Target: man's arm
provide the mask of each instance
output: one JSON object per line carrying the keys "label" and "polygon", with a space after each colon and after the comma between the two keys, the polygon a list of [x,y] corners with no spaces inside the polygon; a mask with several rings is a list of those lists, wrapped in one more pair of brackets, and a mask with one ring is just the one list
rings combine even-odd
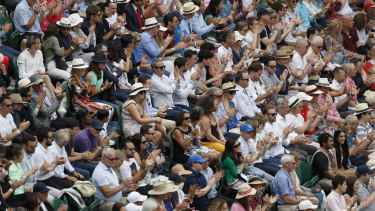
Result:
{"label": "man's arm", "polygon": [[109,185],[101,186],[99,187],[102,192],[103,193],[105,197],[110,197],[118,193],[118,192],[123,190],[126,186],[124,182],[119,185],[119,186],[111,188],[110,187]]}

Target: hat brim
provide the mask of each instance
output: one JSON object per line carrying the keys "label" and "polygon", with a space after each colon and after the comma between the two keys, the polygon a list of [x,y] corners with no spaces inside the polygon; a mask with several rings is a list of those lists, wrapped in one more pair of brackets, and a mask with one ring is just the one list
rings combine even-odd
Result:
{"label": "hat brim", "polygon": [[357,112],[357,111],[352,115],[357,115],[367,112],[374,110],[372,109],[367,108],[367,109]]}
{"label": "hat brim", "polygon": [[233,87],[233,88],[221,90],[224,92],[235,91],[240,91],[238,90]]}
{"label": "hat brim", "polygon": [[[61,21],[59,21],[55,23],[58,24],[56,25],[63,27],[71,28],[72,26],[72,24],[66,25],[62,25]],[[77,23],[77,25],[78,25],[78,24]]]}
{"label": "hat brim", "polygon": [[265,187],[267,184],[265,182],[261,181],[254,181],[248,184],[251,186],[252,185],[262,185],[262,187]]}
{"label": "hat brim", "polygon": [[99,63],[105,63],[108,61],[106,60],[101,60],[93,58],[96,56],[94,56],[90,59],[93,61]]}
{"label": "hat brim", "polygon": [[289,109],[292,109],[293,108],[301,102],[303,100],[301,100],[297,98],[297,102],[293,104],[289,105],[288,104]]}
{"label": "hat brim", "polygon": [[71,24],[71,28],[72,27],[79,25],[79,24],[84,22],[84,19],[82,18],[78,20],[79,21],[74,24]]}
{"label": "hat brim", "polygon": [[321,87],[331,88],[331,85],[324,85],[317,83],[314,85]]}
{"label": "hat brim", "polygon": [[183,176],[192,174],[192,172],[187,170],[182,170],[184,171],[176,172],[177,173]]}
{"label": "hat brim", "polygon": [[290,55],[284,55],[280,56],[275,56],[276,59],[289,59],[290,57]]}
{"label": "hat brim", "polygon": [[142,27],[142,30],[145,30],[159,26],[161,25],[158,23],[153,23],[155,24],[150,24],[152,25]]}
{"label": "hat brim", "polygon": [[323,94],[323,92],[319,90],[318,90],[314,92],[309,94],[310,95],[316,95]]}
{"label": "hat brim", "polygon": [[312,99],[312,97],[310,96],[306,97],[304,99],[300,99],[300,100],[305,101],[311,101]]}
{"label": "hat brim", "polygon": [[186,12],[184,12],[183,7],[180,9],[181,14],[185,15],[194,13],[198,11],[199,9],[199,7],[195,5],[193,6],[195,7],[192,11]]}
{"label": "hat brim", "polygon": [[129,96],[135,96],[136,95],[141,91],[145,90],[146,91],[150,89],[148,88],[142,88],[140,89],[139,89],[129,94]]}
{"label": "hat brim", "polygon": [[69,67],[73,69],[73,68],[76,69],[85,69],[89,67],[87,64],[82,64],[84,65],[77,66],[69,65]]}
{"label": "hat brim", "polygon": [[202,159],[197,160],[193,161],[188,161],[187,164],[196,163],[204,163],[208,161],[209,160],[206,160],[202,158]]}
{"label": "hat brim", "polygon": [[252,188],[252,191],[244,195],[237,194],[235,199],[240,199],[250,195],[251,197],[251,195],[255,195],[256,193],[256,189]]}
{"label": "hat brim", "polygon": [[35,81],[31,83],[30,82],[30,86],[35,85],[37,85],[44,82],[43,79],[39,79]]}

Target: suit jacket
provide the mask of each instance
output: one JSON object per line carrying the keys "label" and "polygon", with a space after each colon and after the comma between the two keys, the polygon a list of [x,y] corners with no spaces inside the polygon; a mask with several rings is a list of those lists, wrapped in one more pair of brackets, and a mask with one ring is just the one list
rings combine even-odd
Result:
{"label": "suit jacket", "polygon": [[[133,4],[128,4],[125,9],[126,17],[127,25],[126,23],[126,28],[131,31],[136,32],[141,32],[136,10],[134,9]],[[139,7],[141,16],[142,28],[144,25],[144,21],[142,13],[143,13],[142,9],[140,8]]]}

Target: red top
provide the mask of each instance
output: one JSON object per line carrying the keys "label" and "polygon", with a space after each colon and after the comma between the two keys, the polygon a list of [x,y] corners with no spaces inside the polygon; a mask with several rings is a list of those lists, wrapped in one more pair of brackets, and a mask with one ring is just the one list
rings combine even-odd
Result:
{"label": "red top", "polygon": [[[43,32],[44,31],[46,30],[49,23],[52,22],[56,22],[60,21],[63,16],[62,12],[64,11],[61,11],[57,17],[53,17],[53,16],[49,14],[45,19],[43,24],[41,24],[41,28]],[[48,3],[48,4],[54,0],[39,0],[41,6],[45,1]],[[56,9],[57,8],[59,3],[57,3],[57,6],[53,9]],[[52,11],[51,12],[52,14]]]}
{"label": "red top", "polygon": [[348,35],[342,31],[341,34],[342,32],[343,41],[343,45],[345,49],[354,52],[356,52],[356,47],[357,49],[356,42],[359,41],[359,40],[356,29],[355,28],[351,28],[349,31],[349,35]]}
{"label": "red top", "polygon": [[[309,110],[308,106],[306,109],[301,109],[301,112],[300,112],[303,117],[305,122],[307,121],[307,113]],[[304,134],[308,136],[309,135],[315,134],[316,132],[315,128],[312,132],[308,132],[307,129]],[[314,119],[317,117],[313,117]]]}

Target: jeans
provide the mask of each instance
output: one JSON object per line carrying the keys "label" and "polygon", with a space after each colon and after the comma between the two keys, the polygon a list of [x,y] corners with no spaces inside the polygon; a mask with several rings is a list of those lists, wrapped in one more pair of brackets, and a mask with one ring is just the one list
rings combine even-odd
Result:
{"label": "jeans", "polygon": [[[74,170],[84,176],[84,180],[89,180],[90,178],[90,172],[84,169],[82,169],[77,167],[75,168],[74,169]],[[74,175],[70,174],[68,175],[72,176]]]}
{"label": "jeans", "polygon": [[117,100],[123,103],[129,98],[129,94],[131,93],[131,90],[117,88],[116,91],[114,91],[112,92],[116,100]]}
{"label": "jeans", "polygon": [[80,162],[76,161],[77,162],[71,162],[71,164],[75,169],[77,168],[82,169],[88,171],[90,175],[92,175],[94,170],[95,170],[96,166],[96,165],[89,163]]}
{"label": "jeans", "polygon": [[279,171],[281,167],[275,163],[271,161],[270,162],[268,158],[266,161],[264,159],[262,163],[255,163],[254,166],[255,167],[273,176],[275,176],[278,171]]}

